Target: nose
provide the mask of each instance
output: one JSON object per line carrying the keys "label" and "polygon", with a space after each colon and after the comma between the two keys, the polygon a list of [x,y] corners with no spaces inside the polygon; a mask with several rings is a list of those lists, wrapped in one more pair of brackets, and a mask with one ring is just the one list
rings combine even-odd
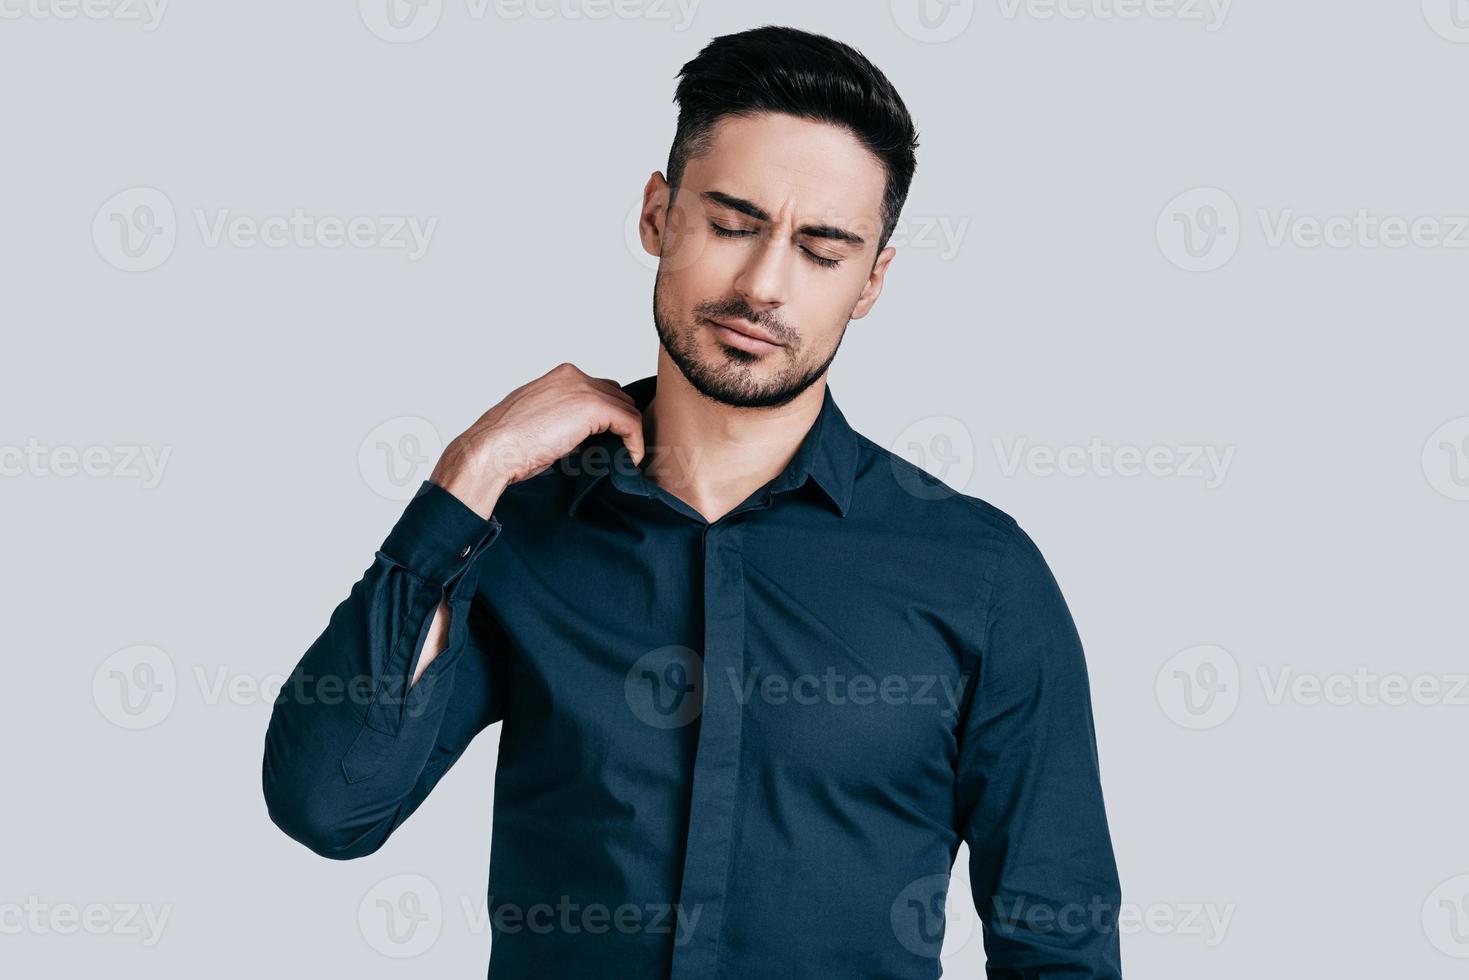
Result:
{"label": "nose", "polygon": [[787,290],[787,261],[789,257],[789,248],[774,236],[766,236],[750,253],[750,258],[735,280],[734,287],[754,314],[758,316],[781,307],[784,303]]}

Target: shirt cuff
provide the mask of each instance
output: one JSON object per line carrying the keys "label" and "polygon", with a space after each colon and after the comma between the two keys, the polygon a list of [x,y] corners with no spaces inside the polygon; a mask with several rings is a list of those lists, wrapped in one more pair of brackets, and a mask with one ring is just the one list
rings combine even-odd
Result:
{"label": "shirt cuff", "polygon": [[486,520],[447,490],[425,479],[382,544],[380,552],[421,578],[446,588],[468,568],[475,558],[499,536],[502,526],[494,516]]}

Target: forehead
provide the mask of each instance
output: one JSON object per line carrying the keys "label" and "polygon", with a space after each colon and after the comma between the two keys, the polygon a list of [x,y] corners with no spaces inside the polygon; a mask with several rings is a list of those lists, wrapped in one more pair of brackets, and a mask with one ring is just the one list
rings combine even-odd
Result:
{"label": "forehead", "polygon": [[688,163],[683,182],[690,190],[714,189],[755,202],[777,221],[839,221],[848,227],[859,224],[871,229],[878,229],[886,176],[882,163],[845,128],[783,114],[768,113],[750,117],[724,117],[714,125],[712,151]]}

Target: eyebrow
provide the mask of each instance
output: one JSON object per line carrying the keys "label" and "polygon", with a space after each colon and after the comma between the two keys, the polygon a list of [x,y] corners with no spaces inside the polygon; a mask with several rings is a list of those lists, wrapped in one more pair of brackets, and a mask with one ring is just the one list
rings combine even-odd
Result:
{"label": "eyebrow", "polygon": [[[761,208],[751,201],[716,190],[701,191],[700,198],[739,212],[760,221],[770,221],[769,215]],[[809,237],[828,239],[845,243],[861,248],[866,244],[864,237],[838,226],[805,224],[796,229],[797,234]]]}

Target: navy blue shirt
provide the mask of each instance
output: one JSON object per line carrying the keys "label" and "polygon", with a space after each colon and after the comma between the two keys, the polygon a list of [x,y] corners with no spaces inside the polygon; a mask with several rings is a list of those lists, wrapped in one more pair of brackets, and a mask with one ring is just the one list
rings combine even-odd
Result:
{"label": "navy blue shirt", "polygon": [[[822,410],[785,471],[713,523],[641,473],[614,435],[595,436],[540,474],[507,489],[486,521],[444,489],[426,481],[281,690],[266,733],[262,780],[271,819],[315,853],[343,860],[373,853],[411,815],[481,730],[500,722],[489,877],[492,978],[599,977],[682,980],[938,977],[950,873],[963,840],[991,978],[1120,978],[1117,913],[1121,893],[1104,810],[1083,647],[1056,582],[1032,539],[1003,511],[945,485],[851,429],[826,388]],[[408,684],[440,599],[452,610],[447,645],[415,684]],[[653,398],[655,376],[623,386],[642,408]]]}

